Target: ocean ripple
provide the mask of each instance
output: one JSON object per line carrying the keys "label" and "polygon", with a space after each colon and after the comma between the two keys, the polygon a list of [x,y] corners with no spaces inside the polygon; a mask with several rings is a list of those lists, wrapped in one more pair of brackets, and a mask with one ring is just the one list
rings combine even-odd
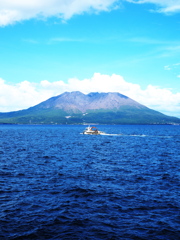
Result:
{"label": "ocean ripple", "polygon": [[103,131],[107,132],[107,135],[93,136],[82,135],[83,126],[1,126],[0,145],[0,205],[1,209],[0,218],[0,240],[18,239],[79,239],[86,240],[113,239],[117,240],[144,239],[175,240],[180,238],[180,142],[180,126],[105,126],[98,126]]}

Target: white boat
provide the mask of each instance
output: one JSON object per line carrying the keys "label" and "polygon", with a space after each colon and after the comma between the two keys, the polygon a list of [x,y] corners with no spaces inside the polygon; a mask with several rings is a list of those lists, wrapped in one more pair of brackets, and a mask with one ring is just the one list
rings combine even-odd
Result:
{"label": "white boat", "polygon": [[84,130],[83,134],[95,135],[106,134],[104,132],[100,131],[95,127],[91,127],[89,126]]}

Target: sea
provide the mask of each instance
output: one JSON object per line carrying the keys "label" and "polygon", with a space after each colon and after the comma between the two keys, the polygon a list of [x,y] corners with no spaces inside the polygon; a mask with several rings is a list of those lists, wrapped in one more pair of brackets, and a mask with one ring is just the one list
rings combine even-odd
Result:
{"label": "sea", "polygon": [[97,125],[99,130],[107,133],[103,135],[87,135],[81,134],[86,126],[80,125],[33,125],[0,125],[0,240],[36,239],[41,240],[47,239],[98,240],[102,239],[113,240],[173,240],[180,239],[180,126],[176,125]]}

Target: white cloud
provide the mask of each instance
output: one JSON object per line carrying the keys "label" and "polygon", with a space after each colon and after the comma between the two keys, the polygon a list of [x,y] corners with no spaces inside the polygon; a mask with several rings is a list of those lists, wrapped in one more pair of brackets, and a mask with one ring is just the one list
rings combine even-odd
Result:
{"label": "white cloud", "polygon": [[172,13],[179,12],[180,10],[180,0],[126,0],[129,2],[139,4],[143,4],[147,3],[154,4],[158,6],[158,10],[156,11],[163,13]]}
{"label": "white cloud", "polygon": [[60,94],[66,91],[80,91],[86,94],[90,92],[119,92],[137,101],[142,104],[151,108],[169,115],[180,116],[180,93],[174,93],[169,89],[161,88],[157,86],[148,85],[146,89],[142,89],[140,85],[132,83],[125,81],[123,77],[115,74],[111,75],[104,75],[99,73],[95,73],[92,78],[80,80],[76,78],[70,78],[66,84],[62,81],[50,82],[48,80],[44,80],[39,83],[31,83],[27,81],[24,81],[15,85],[8,84],[2,79],[0,79],[0,112],[13,111],[27,108],[35,105],[49,98]]}
{"label": "white cloud", "polygon": [[[168,65],[164,66],[164,70],[166,70],[171,71],[169,70],[176,71],[174,72],[180,71],[180,63],[176,63],[174,64],[170,65],[172,66]],[[179,78],[180,76],[178,73],[177,77]],[[175,74],[177,74],[176,72]]]}
{"label": "white cloud", "polygon": [[163,67],[165,68],[163,69],[167,70],[171,70],[172,68],[168,65]]}
{"label": "white cloud", "polygon": [[0,26],[4,26],[24,20],[27,20],[33,18],[40,18],[40,19],[54,16],[65,20],[70,18],[76,14],[82,14],[85,12],[94,12],[96,13],[102,11],[108,11],[113,8],[117,7],[116,4],[117,0],[83,0],[85,1],[79,0],[0,0]]}
{"label": "white cloud", "polygon": [[69,19],[73,16],[77,14],[82,14],[86,12],[93,13],[97,13],[103,11],[109,11],[113,9],[117,9],[120,4],[124,1],[130,2],[136,4],[141,4],[150,3],[155,5],[159,8],[157,11],[165,13],[172,13],[180,11],[180,0],[0,0],[0,26],[4,26],[25,20],[28,20],[33,18],[44,19],[51,17],[56,17],[65,20]]}

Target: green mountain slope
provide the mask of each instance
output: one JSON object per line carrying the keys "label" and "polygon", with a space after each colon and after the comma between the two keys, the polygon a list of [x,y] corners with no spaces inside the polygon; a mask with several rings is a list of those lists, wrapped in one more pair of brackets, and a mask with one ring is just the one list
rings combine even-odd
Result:
{"label": "green mountain slope", "polygon": [[80,124],[87,123],[110,124],[180,124],[180,119],[178,118],[168,116],[161,113],[148,108],[129,98],[128,97],[118,93],[91,93],[87,95],[79,92],[75,92],[67,93],[67,92],[55,97],[51,98],[35,106],[28,109],[14,112],[4,113],[0,113],[0,123],[3,124]]}

